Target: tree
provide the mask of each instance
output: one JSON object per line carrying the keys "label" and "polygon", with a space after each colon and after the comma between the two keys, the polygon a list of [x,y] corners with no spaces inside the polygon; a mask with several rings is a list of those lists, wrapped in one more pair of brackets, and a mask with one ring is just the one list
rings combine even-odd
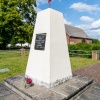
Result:
{"label": "tree", "polygon": [[36,4],[36,0],[19,0],[18,5],[17,5],[21,15],[22,15],[24,21],[25,20],[29,25],[30,23],[34,26],[36,15],[36,10],[35,12],[34,7],[38,6]]}
{"label": "tree", "polygon": [[11,43],[15,44],[16,43],[21,43],[21,44],[26,42],[31,43],[33,32],[34,25],[36,16],[36,11],[35,13],[34,7],[36,7],[36,1],[34,0],[18,0],[18,2],[17,6],[19,11],[21,15],[23,20],[25,20],[23,22],[23,26],[18,26],[18,30],[17,34],[14,34],[14,38],[12,39]]}
{"label": "tree", "polygon": [[18,26],[17,32],[14,34],[12,39],[10,43],[13,44],[20,43],[22,47],[22,44],[26,42],[31,43],[32,36],[33,30],[33,28],[31,24],[23,23],[23,25],[22,26]]}
{"label": "tree", "polygon": [[[28,39],[30,36],[30,34],[28,34],[29,32],[28,30],[30,30],[31,27],[32,30],[30,32],[32,34],[34,25],[36,13],[33,6],[36,6],[36,4],[35,0],[0,0],[0,6],[1,4],[0,9],[0,48],[2,49],[6,49],[6,45],[9,43],[16,43],[18,42],[23,43],[28,40]],[[27,29],[28,27],[29,29]],[[27,40],[26,38],[27,36]]]}
{"label": "tree", "polygon": [[92,39],[92,43],[95,44],[96,44],[100,43],[100,41],[97,39]]}
{"label": "tree", "polygon": [[14,35],[13,33],[13,38],[12,38],[10,43],[12,44],[21,43],[21,44],[26,42],[27,37],[28,37],[26,33],[26,29],[27,27],[23,25],[26,23],[22,23],[24,24],[17,27],[17,31]]}
{"label": "tree", "polygon": [[27,42],[30,43],[31,43],[33,34],[33,28],[31,24],[28,24],[27,27],[27,36],[28,34]]}
{"label": "tree", "polygon": [[6,46],[10,41],[11,40],[13,35],[16,31],[16,29],[19,23],[20,24],[21,23],[21,19],[18,9],[16,7],[16,3],[17,5],[16,0],[0,0],[0,6],[1,4],[0,11],[0,44],[2,49],[6,49]]}

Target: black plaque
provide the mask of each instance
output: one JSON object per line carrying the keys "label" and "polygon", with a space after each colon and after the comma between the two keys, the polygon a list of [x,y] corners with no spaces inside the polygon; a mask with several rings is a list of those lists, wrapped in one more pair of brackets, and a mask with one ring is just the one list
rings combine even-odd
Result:
{"label": "black plaque", "polygon": [[34,49],[37,50],[44,50],[45,48],[46,35],[46,33],[42,33],[40,34],[36,34],[35,45]]}

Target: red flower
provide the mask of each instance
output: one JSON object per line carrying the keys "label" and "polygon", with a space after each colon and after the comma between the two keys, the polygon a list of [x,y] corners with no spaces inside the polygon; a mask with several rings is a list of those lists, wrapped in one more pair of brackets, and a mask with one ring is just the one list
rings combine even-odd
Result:
{"label": "red flower", "polygon": [[30,78],[25,78],[25,79],[28,84],[32,83],[32,79]]}

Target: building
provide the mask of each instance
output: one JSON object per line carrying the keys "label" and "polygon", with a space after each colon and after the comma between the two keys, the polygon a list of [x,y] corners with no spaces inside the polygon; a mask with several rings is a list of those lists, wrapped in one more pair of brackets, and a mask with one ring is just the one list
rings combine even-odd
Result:
{"label": "building", "polygon": [[92,39],[80,28],[79,28],[65,24],[65,28],[67,40],[68,45],[69,44],[74,44],[84,42],[90,44],[92,44]]}

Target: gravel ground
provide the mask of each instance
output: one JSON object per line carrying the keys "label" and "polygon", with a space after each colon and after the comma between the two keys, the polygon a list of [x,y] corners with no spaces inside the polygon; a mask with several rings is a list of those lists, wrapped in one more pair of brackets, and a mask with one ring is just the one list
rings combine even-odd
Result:
{"label": "gravel ground", "polygon": [[95,82],[99,82],[100,84],[100,62],[98,62],[98,63],[87,66],[86,67],[74,70],[73,71],[73,75],[79,75],[88,77],[93,78]]}

